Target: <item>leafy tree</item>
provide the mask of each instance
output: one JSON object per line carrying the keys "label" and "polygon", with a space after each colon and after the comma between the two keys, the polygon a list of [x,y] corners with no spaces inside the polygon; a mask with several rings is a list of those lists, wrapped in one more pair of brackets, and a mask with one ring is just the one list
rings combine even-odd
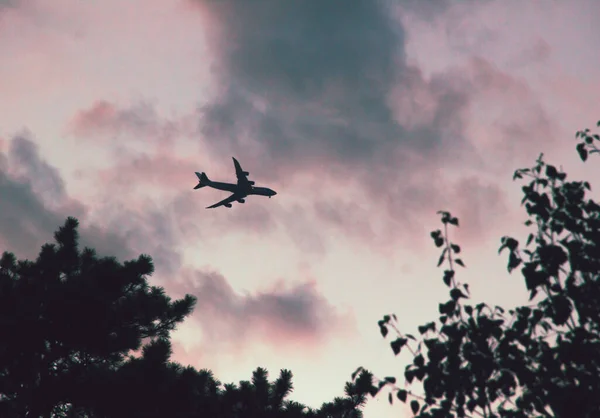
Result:
{"label": "leafy tree", "polygon": [[[542,154],[532,168],[516,170],[514,179],[530,178],[522,188],[524,197],[522,201],[530,218],[524,224],[534,229],[523,246],[513,237],[502,237],[500,251],[508,250],[508,273],[520,268],[532,304],[509,310],[507,314],[501,306],[490,307],[483,302],[473,306],[462,301],[470,298],[468,285],[457,283],[455,265],[466,267],[460,258],[461,248],[450,240],[448,226],[458,226],[458,219],[447,212],[440,212],[443,229],[430,233],[435,245],[443,250],[437,266],[447,263],[443,275],[443,283],[450,288],[448,301],[439,304],[439,319],[418,327],[419,338],[399,332],[395,315],[386,315],[378,324],[384,338],[392,331],[397,334],[390,344],[395,355],[405,348],[411,349],[414,359],[404,370],[405,388],[418,383],[422,386],[421,394],[396,386],[396,378],[373,379],[372,384],[364,390],[374,396],[385,387],[390,388],[389,397],[390,403],[395,398],[408,403],[416,417],[499,417],[514,418],[537,417],[599,417],[600,411],[600,205],[585,196],[591,184],[580,181],[567,181],[567,175],[556,167],[545,163]],[[597,146],[600,137],[586,129],[575,134],[583,141],[575,148],[584,162],[591,153],[600,152]],[[371,375],[360,367],[354,376]]]}
{"label": "leafy tree", "polygon": [[44,245],[35,261],[17,260],[13,253],[4,252],[0,260],[0,417],[85,418],[253,418],[359,418],[366,396],[357,387],[365,384],[364,379],[355,384],[347,383],[345,397],[337,398],[316,410],[286,399],[293,389],[291,372],[283,369],[275,382],[269,382],[266,369],[256,368],[251,380],[223,386],[209,370],[197,370],[171,361],[170,333],[193,309],[195,298],[189,295],[172,302],[162,288],[148,285],[147,277],[153,272],[152,258],[144,255],[121,264],[113,257],[98,257],[93,249],[78,249],[78,220],[69,217],[55,235],[56,243]]}
{"label": "leafy tree", "polygon": [[140,349],[143,339],[167,338],[170,331],[192,311],[196,299],[188,295],[179,300],[171,301],[161,288],[148,285],[146,277],[153,272],[152,260],[146,255],[122,264],[110,257],[99,258],[92,249],[86,248],[81,252],[78,247],[78,220],[70,217],[55,234],[56,244],[45,244],[35,261],[17,260],[13,253],[4,252],[0,261],[0,416],[48,417],[56,405],[79,402],[77,388],[95,373],[107,372],[121,366],[130,351]]}

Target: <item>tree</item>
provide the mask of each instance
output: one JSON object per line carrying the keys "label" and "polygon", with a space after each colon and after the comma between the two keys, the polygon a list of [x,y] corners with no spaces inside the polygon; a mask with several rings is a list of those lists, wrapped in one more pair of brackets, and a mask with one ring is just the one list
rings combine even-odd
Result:
{"label": "tree", "polygon": [[55,234],[56,243],[44,245],[35,261],[17,260],[14,254],[5,251],[0,259],[0,417],[57,418],[253,418],[359,418],[366,398],[353,384],[346,384],[346,396],[324,404],[318,411],[286,399],[293,389],[291,372],[283,369],[275,382],[269,382],[266,369],[256,368],[251,381],[222,385],[209,370],[183,366],[171,360],[170,332],[192,311],[196,299],[189,295],[172,302],[162,287],[149,286],[147,278],[153,273],[152,258],[143,254],[136,260],[119,263],[114,257],[98,257],[93,249],[78,247],[78,220],[69,217]]}
{"label": "tree", "polygon": [[144,354],[139,358],[132,358],[110,379],[104,380],[104,386],[98,389],[106,395],[103,402],[88,409],[102,417],[111,418],[128,418],[132,417],[157,418],[167,417],[190,418],[208,417],[213,418],[358,418],[362,416],[360,408],[366,400],[364,395],[355,395],[354,385],[347,385],[347,397],[338,398],[316,410],[307,407],[303,404],[286,399],[293,390],[292,373],[288,370],[281,370],[278,379],[269,383],[267,370],[259,367],[253,372],[251,381],[243,380],[236,384],[223,384],[215,379],[211,371],[205,369],[198,371],[192,367],[182,367],[179,363],[168,361],[172,351],[168,340],[161,339],[144,348]]}
{"label": "tree", "polygon": [[171,301],[161,288],[148,285],[146,277],[154,271],[151,258],[145,255],[122,264],[112,257],[99,258],[92,249],[78,250],[78,220],[69,218],[55,234],[56,244],[45,244],[35,261],[17,261],[13,253],[4,252],[0,261],[0,416],[49,416],[54,408],[65,403],[79,403],[77,386],[84,384],[92,374],[111,371],[123,364],[127,353],[140,349],[143,339],[165,338],[192,310],[195,300],[190,294],[179,300]]}
{"label": "tree", "polygon": [[[546,164],[541,155],[532,168],[516,170],[514,180],[529,177],[530,182],[522,187],[524,197],[522,201],[530,218],[524,224],[535,229],[527,238],[525,247],[512,237],[502,237],[499,251],[508,250],[508,273],[520,268],[532,304],[509,310],[507,316],[502,306],[491,307],[482,302],[474,306],[462,302],[470,297],[468,285],[457,283],[455,265],[466,267],[460,258],[461,248],[450,240],[447,227],[459,225],[458,219],[447,212],[440,212],[443,229],[430,233],[435,245],[443,250],[438,265],[447,264],[443,274],[443,283],[450,288],[448,301],[439,304],[439,319],[418,327],[419,338],[399,332],[395,315],[386,315],[378,324],[384,338],[392,331],[397,334],[390,344],[395,355],[406,347],[413,353],[413,362],[405,367],[404,378],[408,385],[420,382],[423,395],[395,386],[395,378],[376,379],[364,390],[374,396],[385,387],[390,388],[389,401],[395,397],[409,404],[416,417],[504,417],[508,418],[543,417],[579,417],[588,418],[600,416],[600,282],[600,206],[585,194],[592,188],[586,181],[567,181],[567,175],[552,165]],[[597,146],[600,137],[586,129],[575,134],[581,141],[576,148],[582,161],[587,161],[588,154],[600,152]],[[355,376],[371,374],[360,367]]]}

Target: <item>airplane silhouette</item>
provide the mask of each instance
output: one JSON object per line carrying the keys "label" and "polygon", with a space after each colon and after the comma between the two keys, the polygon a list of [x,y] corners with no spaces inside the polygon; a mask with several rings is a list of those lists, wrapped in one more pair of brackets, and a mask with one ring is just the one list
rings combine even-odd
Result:
{"label": "airplane silhouette", "polygon": [[215,208],[220,206],[224,206],[228,208],[232,208],[232,202],[236,201],[241,203],[245,203],[245,198],[250,195],[258,195],[271,197],[277,194],[274,190],[264,187],[258,187],[254,186],[255,182],[248,179],[249,172],[243,170],[236,158],[232,157],[236,172],[237,184],[211,181],[204,172],[195,172],[200,182],[193,189],[199,189],[206,186],[219,190],[228,191],[232,193],[228,198],[206,208]]}

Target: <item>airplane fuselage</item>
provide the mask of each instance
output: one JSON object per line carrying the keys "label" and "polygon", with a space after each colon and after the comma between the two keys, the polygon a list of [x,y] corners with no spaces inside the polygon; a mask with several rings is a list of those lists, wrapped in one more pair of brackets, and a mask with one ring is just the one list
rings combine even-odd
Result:
{"label": "airplane fuselage", "polygon": [[240,188],[237,184],[221,182],[210,181],[206,185],[212,188],[233,193],[238,193],[240,190]]}
{"label": "airplane fuselage", "polygon": [[206,185],[209,187],[216,189],[230,192],[236,194],[237,196],[244,197],[250,195],[259,195],[271,197],[276,193],[270,188],[262,187],[249,186],[245,189],[237,184],[231,183],[219,182],[213,181],[209,181]]}

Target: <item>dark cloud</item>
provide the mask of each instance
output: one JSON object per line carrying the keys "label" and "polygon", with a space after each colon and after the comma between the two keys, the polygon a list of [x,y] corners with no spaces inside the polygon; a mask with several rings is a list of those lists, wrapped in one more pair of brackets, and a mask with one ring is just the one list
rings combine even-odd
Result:
{"label": "dark cloud", "polygon": [[3,8],[16,7],[19,0],[0,0],[0,12],[1,12]]}
{"label": "dark cloud", "polygon": [[[401,223],[412,222],[422,214],[422,209],[436,211],[434,193],[444,189],[429,183],[442,163],[445,168],[459,167],[465,158],[460,151],[466,147],[463,132],[463,114],[470,101],[464,86],[454,81],[455,75],[438,74],[426,80],[419,69],[407,64],[405,54],[405,35],[401,24],[393,19],[389,4],[375,0],[307,2],[251,1],[232,0],[219,2],[195,0],[209,24],[209,42],[217,59],[219,90],[213,101],[200,108],[201,118],[200,126],[209,147],[222,157],[233,155],[262,162],[252,171],[266,179],[292,178],[310,172],[317,177],[334,177],[360,186],[368,209],[363,220],[387,215]],[[320,216],[340,224],[332,210],[321,205],[317,208]],[[415,188],[420,190],[410,198],[424,201],[405,203],[405,195]],[[367,233],[372,226],[363,224],[361,231]],[[338,201],[335,206],[341,207],[349,203]],[[389,202],[403,201],[400,206]],[[405,213],[413,208],[419,212]]]}
{"label": "dark cloud", "polygon": [[57,169],[41,159],[39,155],[39,147],[30,138],[31,134],[27,132],[22,134],[15,136],[10,143],[8,157],[12,164],[13,173],[16,177],[29,180],[36,195],[41,195],[47,201],[61,201],[65,199],[66,195],[64,182]]}
{"label": "dark cloud", "polygon": [[219,345],[224,344],[236,349],[249,342],[260,342],[279,347],[283,346],[300,347],[308,345],[313,346],[329,338],[331,330],[341,327],[347,329],[353,329],[353,319],[340,313],[318,292],[315,282],[308,282],[287,286],[280,283],[270,289],[242,295],[236,292],[222,275],[209,271],[188,271],[182,275],[184,281],[176,287],[177,292],[194,294],[198,299],[197,306],[192,318],[200,324],[204,341]]}
{"label": "dark cloud", "polygon": [[[360,0],[350,3],[338,1],[318,2],[232,1],[202,3],[205,11],[221,30],[214,31],[213,48],[220,59],[221,93],[214,102],[202,108],[202,129],[216,148],[243,153],[242,137],[248,133],[272,164],[295,162],[293,167],[310,166],[318,156],[324,155],[358,169],[373,168],[378,164],[391,165],[397,162],[398,148],[427,150],[436,146],[441,136],[439,124],[412,130],[398,124],[389,103],[389,93],[395,84],[412,81],[407,74],[404,49],[404,32],[398,22],[392,20],[387,5],[377,0]],[[440,96],[440,123],[448,119],[444,112],[453,113],[463,105],[449,92]]]}
{"label": "dark cloud", "polygon": [[20,256],[33,257],[43,243],[52,239],[52,234],[65,219],[56,213],[47,210],[42,202],[33,192],[30,184],[12,178],[5,170],[0,170],[0,177],[0,226],[0,239],[2,243],[2,249],[14,252]]}
{"label": "dark cloud", "polygon": [[53,242],[53,234],[68,216],[76,216],[81,222],[81,245],[96,248],[101,255],[114,255],[122,258],[135,256],[132,251],[118,234],[108,232],[97,226],[85,225],[86,210],[83,205],[68,198],[65,191],[63,180],[57,169],[49,164],[40,157],[38,147],[26,134],[16,136],[10,141],[8,154],[0,154],[0,197],[0,240],[3,250],[14,252],[17,256],[31,258],[37,255],[41,246],[47,242]]}

